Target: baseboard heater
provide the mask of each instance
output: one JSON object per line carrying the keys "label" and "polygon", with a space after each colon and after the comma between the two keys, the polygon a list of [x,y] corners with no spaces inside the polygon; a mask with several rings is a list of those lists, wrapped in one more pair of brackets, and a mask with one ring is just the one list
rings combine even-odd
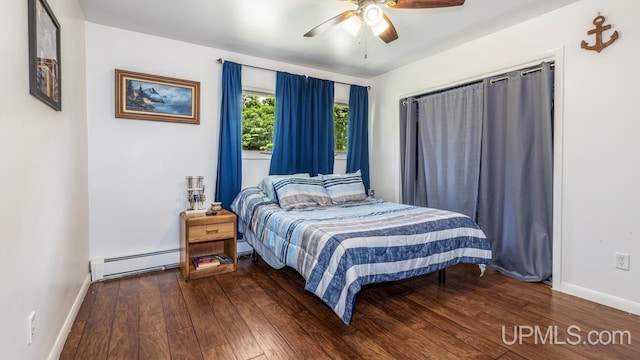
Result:
{"label": "baseboard heater", "polygon": [[179,267],[179,249],[170,249],[167,250],[116,257],[92,259],[90,263],[91,278],[93,282],[139,274],[152,271],[162,270]]}
{"label": "baseboard heater", "polygon": [[[170,249],[167,250],[116,257],[91,259],[90,264],[91,278],[93,282],[134,275],[148,272],[164,270],[179,267],[180,249]],[[238,257],[252,253],[252,248],[243,239],[237,242],[237,251]]]}

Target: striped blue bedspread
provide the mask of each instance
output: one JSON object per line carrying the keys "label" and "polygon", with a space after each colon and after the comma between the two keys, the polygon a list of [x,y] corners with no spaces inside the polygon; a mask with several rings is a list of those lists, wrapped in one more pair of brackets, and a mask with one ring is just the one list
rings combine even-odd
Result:
{"label": "striped blue bedspread", "polygon": [[231,207],[257,239],[283,263],[297,270],[306,280],[305,289],[317,295],[348,325],[351,321],[357,293],[365,284],[399,280],[429,273],[459,263],[488,264],[491,259],[490,245],[478,225],[465,215],[437,209],[412,206],[378,200],[369,200],[344,206],[332,206],[320,209],[299,211],[283,211],[276,202],[265,201],[259,188],[247,188],[238,195]]}

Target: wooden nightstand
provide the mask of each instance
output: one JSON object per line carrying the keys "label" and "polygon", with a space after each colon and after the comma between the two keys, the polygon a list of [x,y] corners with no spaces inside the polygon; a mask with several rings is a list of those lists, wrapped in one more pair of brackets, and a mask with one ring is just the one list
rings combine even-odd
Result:
{"label": "wooden nightstand", "polygon": [[[185,280],[195,279],[203,277],[236,271],[237,263],[237,251],[236,247],[237,233],[237,219],[236,215],[226,210],[219,210],[217,215],[192,217],[188,216],[183,212],[180,215],[181,220],[180,227],[181,245],[180,252],[180,266]],[[222,254],[227,255],[233,259],[233,263],[221,264],[215,267],[196,269],[193,263],[193,259],[202,256],[215,254],[220,255]]]}

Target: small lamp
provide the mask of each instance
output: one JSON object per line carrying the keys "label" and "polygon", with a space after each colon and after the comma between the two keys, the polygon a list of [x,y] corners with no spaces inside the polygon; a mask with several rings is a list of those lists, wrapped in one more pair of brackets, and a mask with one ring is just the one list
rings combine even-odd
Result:
{"label": "small lamp", "polygon": [[376,25],[382,21],[383,17],[383,13],[379,6],[375,4],[369,4],[364,8],[363,13],[363,18],[367,25],[372,27]]}
{"label": "small lamp", "polygon": [[344,26],[350,34],[354,35],[352,36],[357,36],[361,27],[362,23],[362,22],[358,16],[351,16],[349,19],[344,22]]}
{"label": "small lamp", "polygon": [[369,4],[364,8],[363,13],[363,19],[371,29],[374,35],[377,36],[379,35],[389,28],[389,23],[384,19],[384,15],[382,9],[376,4]]}

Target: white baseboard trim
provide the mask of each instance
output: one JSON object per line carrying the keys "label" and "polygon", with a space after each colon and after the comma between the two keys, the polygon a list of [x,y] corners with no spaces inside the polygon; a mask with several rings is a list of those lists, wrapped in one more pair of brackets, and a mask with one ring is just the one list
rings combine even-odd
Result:
{"label": "white baseboard trim", "polygon": [[47,359],[50,360],[57,360],[60,356],[69,333],[70,333],[71,329],[84,299],[91,283],[91,275],[88,273],[76,298],[66,318]]}
{"label": "white baseboard trim", "polygon": [[562,282],[559,291],[607,306],[623,311],[637,315],[640,315],[640,303],[618,297],[582,287],[566,282]]}

